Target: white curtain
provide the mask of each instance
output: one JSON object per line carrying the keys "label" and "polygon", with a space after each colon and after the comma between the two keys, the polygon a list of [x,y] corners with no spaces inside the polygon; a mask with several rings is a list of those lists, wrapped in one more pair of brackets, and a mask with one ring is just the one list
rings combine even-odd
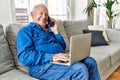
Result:
{"label": "white curtain", "polygon": [[[105,28],[107,25],[107,19],[105,11],[105,8],[101,6],[98,6],[98,7],[94,9],[94,25],[104,25]],[[105,0],[95,0],[97,4],[101,4],[102,5]]]}
{"label": "white curtain", "polygon": [[[107,27],[107,23],[108,19],[105,11],[106,11],[105,7],[102,7],[101,5],[100,10],[99,23],[99,25],[104,25],[104,27]],[[100,0],[100,4],[102,5],[106,0]]]}
{"label": "white curtain", "polygon": [[70,18],[70,7],[69,0],[47,0],[47,4],[50,16],[54,17],[56,19],[66,20]]}

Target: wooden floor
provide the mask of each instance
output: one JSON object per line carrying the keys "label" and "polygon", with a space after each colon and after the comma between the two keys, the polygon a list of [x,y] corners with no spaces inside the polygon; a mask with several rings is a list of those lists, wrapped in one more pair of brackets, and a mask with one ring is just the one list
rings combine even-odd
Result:
{"label": "wooden floor", "polygon": [[120,66],[117,70],[116,69],[114,73],[112,73],[112,75],[106,80],[120,80]]}

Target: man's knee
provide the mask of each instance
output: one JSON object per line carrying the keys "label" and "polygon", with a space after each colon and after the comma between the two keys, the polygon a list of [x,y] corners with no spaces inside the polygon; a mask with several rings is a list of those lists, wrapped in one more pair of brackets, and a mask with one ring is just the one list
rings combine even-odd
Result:
{"label": "man's knee", "polygon": [[88,77],[89,75],[87,67],[82,63],[80,62],[76,62],[76,63],[72,65],[72,68],[74,72],[75,70],[73,77],[74,78],[77,80],[79,79],[80,80],[88,80]]}
{"label": "man's knee", "polygon": [[97,67],[97,63],[95,59],[91,57],[88,57],[84,59],[83,63],[88,67]]}
{"label": "man's knee", "polygon": [[83,71],[88,72],[88,70],[86,66],[84,66],[86,65],[80,62],[77,62],[72,65],[72,69],[78,71],[79,70]]}

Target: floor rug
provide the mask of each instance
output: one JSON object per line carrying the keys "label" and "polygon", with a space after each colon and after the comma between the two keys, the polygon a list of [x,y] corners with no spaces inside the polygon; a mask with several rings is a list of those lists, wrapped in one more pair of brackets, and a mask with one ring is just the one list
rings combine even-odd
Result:
{"label": "floor rug", "polygon": [[118,68],[117,68],[107,80],[120,80],[120,67]]}

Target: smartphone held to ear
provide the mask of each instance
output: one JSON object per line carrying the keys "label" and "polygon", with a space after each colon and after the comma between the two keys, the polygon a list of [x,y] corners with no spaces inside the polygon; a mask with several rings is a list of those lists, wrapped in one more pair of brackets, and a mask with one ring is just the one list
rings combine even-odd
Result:
{"label": "smartphone held to ear", "polygon": [[52,27],[54,26],[54,22],[52,21],[51,20],[49,16],[48,17],[48,24],[51,28]]}

